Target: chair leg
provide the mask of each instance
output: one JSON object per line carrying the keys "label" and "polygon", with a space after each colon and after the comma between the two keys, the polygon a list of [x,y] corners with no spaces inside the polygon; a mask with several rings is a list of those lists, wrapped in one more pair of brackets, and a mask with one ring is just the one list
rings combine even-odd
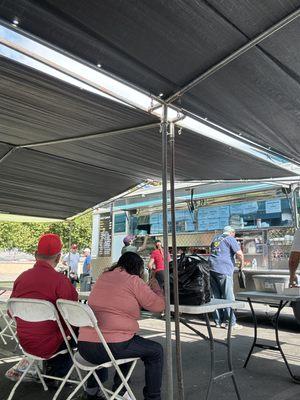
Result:
{"label": "chair leg", "polygon": [[111,391],[107,389],[106,389],[100,380],[96,372],[96,370],[94,370],[93,373],[93,375],[100,388],[104,395],[107,400],[114,399],[114,397],[108,396],[107,392],[108,393],[113,394],[115,393]]}
{"label": "chair leg", "polygon": [[45,392],[46,391],[48,390],[48,387],[45,382],[44,378],[41,373],[40,369],[38,365],[34,364],[37,374],[43,386]]}
{"label": "chair leg", "polygon": [[[133,393],[128,383],[129,378],[130,378],[133,371],[136,365],[137,361],[135,361],[131,363],[131,366],[125,378],[124,376],[118,365],[115,366],[117,372],[122,382],[119,386],[115,392],[116,396],[119,393],[123,386],[125,387],[130,397],[134,400],[136,400],[136,398]],[[114,396],[113,396],[112,399],[116,397]]]}
{"label": "chair leg", "polygon": [[91,375],[93,371],[94,370],[90,371],[89,372],[83,379],[70,395],[68,396],[66,400],[71,400],[73,397],[84,384]]}
{"label": "chair leg", "polygon": [[70,369],[69,371],[61,383],[53,398],[52,399],[52,400],[56,400],[58,397],[65,384],[69,378],[74,369],[75,366],[73,365]]}
{"label": "chair leg", "polygon": [[[74,364],[74,366],[79,378],[79,381],[82,381],[83,380],[81,372],[79,368]],[[84,389],[86,389],[86,385],[84,383],[83,387],[84,385]]]}
{"label": "chair leg", "polygon": [[28,365],[24,371],[20,378],[16,383],[11,391],[9,396],[7,400],[11,400],[13,397],[17,388],[20,384],[27,373],[34,362],[34,360],[30,360],[29,364]]}

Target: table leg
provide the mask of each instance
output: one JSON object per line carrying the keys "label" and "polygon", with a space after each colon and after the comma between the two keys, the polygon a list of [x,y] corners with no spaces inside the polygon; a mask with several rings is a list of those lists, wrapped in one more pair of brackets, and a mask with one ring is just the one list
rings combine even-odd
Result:
{"label": "table leg", "polygon": [[292,378],[294,382],[300,384],[300,377],[295,375],[294,375],[283,351],[281,345],[279,338],[279,336],[278,323],[281,310],[286,306],[288,302],[283,302],[282,300],[279,305],[278,310],[275,315],[274,325],[275,329],[276,342],[278,349],[279,350],[287,368],[289,373]]}
{"label": "table leg", "polygon": [[251,310],[254,326],[254,337],[252,345],[246,360],[243,367],[246,368],[252,353],[257,342],[257,321],[255,312],[250,298],[248,296],[247,300],[249,304]]}
{"label": "table leg", "polygon": [[238,388],[235,376],[233,370],[232,360],[231,341],[232,321],[233,314],[233,310],[231,307],[230,312],[230,314],[228,330],[227,335],[227,355],[228,371],[231,372],[231,376],[235,390],[238,400],[241,400],[240,394]]}
{"label": "table leg", "polygon": [[[209,315],[205,313],[205,319],[207,327],[208,332],[208,336],[210,343],[210,349],[211,363],[210,378],[206,396],[206,400],[208,400],[211,394],[212,387],[213,383],[220,379],[225,379],[223,378],[231,377],[233,382],[234,387],[238,400],[241,400],[240,394],[238,388],[233,369],[232,364],[231,339],[233,309],[230,310],[230,315],[227,336],[227,341],[225,342],[217,340],[213,338],[212,330],[210,324]],[[219,375],[215,375],[215,343],[224,344],[227,348],[227,357],[228,371]]]}
{"label": "table leg", "polygon": [[210,345],[210,353],[211,363],[210,376],[209,383],[206,396],[206,400],[208,400],[210,396],[212,388],[212,385],[214,381],[215,375],[215,351],[214,340],[210,323],[209,316],[208,314],[205,314],[205,318],[208,334]]}
{"label": "table leg", "polygon": [[254,325],[254,339],[250,350],[246,360],[244,364],[245,369],[251,356],[253,351],[254,347],[276,351],[279,351],[282,357],[290,375],[295,383],[300,384],[300,376],[294,375],[283,351],[279,338],[279,333],[278,324],[281,310],[290,302],[281,300],[278,306],[278,309],[274,317],[273,324],[275,330],[276,344],[278,346],[274,346],[258,343],[257,342],[257,321],[255,312],[250,298],[247,298],[251,311],[253,319]]}

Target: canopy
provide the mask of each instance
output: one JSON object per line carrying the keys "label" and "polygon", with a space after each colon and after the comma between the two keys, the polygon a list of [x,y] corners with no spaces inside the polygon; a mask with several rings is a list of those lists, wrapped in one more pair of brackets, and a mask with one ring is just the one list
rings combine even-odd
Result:
{"label": "canopy", "polygon": [[[0,0],[0,16],[7,22],[19,27],[58,48],[61,53],[68,51],[82,60],[82,70],[87,63],[111,73],[151,94],[155,104],[158,96],[164,101],[161,111],[171,104],[176,106],[174,113],[181,111],[190,118],[206,119],[227,129],[227,134],[253,142],[280,155],[300,161],[300,142],[298,138],[300,89],[299,82],[299,30],[300,0],[252,0],[210,0],[136,1],[28,0],[10,1]],[[164,236],[166,265],[168,247],[166,193],[166,142],[167,138],[166,113],[162,113],[162,135],[159,134],[159,119],[148,114],[145,107],[140,111],[63,82],[0,58],[0,109],[2,113],[0,125],[0,210],[19,214],[64,218],[115,195],[148,178],[160,178],[163,164]],[[176,137],[176,179],[206,179],[265,178],[286,176],[288,172],[257,158],[231,138],[232,147],[228,145],[219,131],[200,132],[195,126],[192,133],[186,125],[183,134]],[[166,268],[166,324],[169,399],[172,397],[171,321],[170,317],[168,268]],[[1,46],[6,46],[6,58],[10,58],[9,50],[16,51],[9,41],[9,35],[1,39]],[[30,58],[38,46],[35,44],[22,55]],[[48,66],[45,55],[40,53],[38,61]],[[180,327],[178,311],[175,307],[176,327]],[[175,240],[175,224],[173,220],[172,231]],[[80,81],[90,80],[87,75]],[[57,66],[56,60],[49,60]],[[60,68],[68,69],[66,64]]]}
{"label": "canopy", "polygon": [[[0,158],[7,154],[0,164],[0,180],[2,189],[0,195],[0,211],[26,215],[55,218],[67,218],[128,189],[148,178],[161,179],[161,150],[158,118],[130,107],[79,89],[66,83],[0,57],[0,108],[1,112],[0,131]],[[186,130],[177,139],[177,180],[206,179],[262,178],[287,176],[287,172],[268,163],[192,132]],[[72,142],[59,142],[60,138],[80,138],[80,140]],[[133,130],[118,132],[118,130],[134,126],[141,127]],[[110,135],[100,133],[115,132]]]}
{"label": "canopy", "polygon": [[[299,39],[300,29],[299,14],[300,0],[251,0],[223,0],[192,1],[188,0],[120,1],[42,0],[20,0],[14,2],[0,1],[0,15],[9,21],[19,17],[22,28],[96,65],[100,63],[104,69],[157,95],[161,93],[165,99],[181,91],[173,100],[177,105],[219,124],[244,137],[300,161],[300,143],[298,139],[300,87],[299,83],[300,45]],[[196,85],[189,88],[188,84],[200,77]],[[229,64],[225,60],[236,53]]]}

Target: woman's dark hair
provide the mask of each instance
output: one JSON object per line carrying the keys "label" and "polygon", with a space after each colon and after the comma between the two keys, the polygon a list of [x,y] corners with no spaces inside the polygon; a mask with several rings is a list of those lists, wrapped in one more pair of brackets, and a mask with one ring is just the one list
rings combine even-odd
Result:
{"label": "woman's dark hair", "polygon": [[117,263],[110,267],[108,271],[112,271],[116,268],[120,268],[125,270],[128,274],[133,275],[142,276],[142,275],[144,271],[144,262],[142,258],[137,254],[133,252],[125,252],[119,259]]}

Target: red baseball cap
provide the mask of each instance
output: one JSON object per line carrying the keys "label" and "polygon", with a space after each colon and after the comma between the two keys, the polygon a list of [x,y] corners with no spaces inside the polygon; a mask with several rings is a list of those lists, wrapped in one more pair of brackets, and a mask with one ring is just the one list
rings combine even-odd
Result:
{"label": "red baseball cap", "polygon": [[41,236],[38,243],[37,252],[38,255],[49,256],[53,256],[60,253],[63,246],[60,236],[56,234],[48,233],[50,234],[45,234]]}
{"label": "red baseball cap", "polygon": [[78,248],[77,244],[72,244],[71,247],[73,249],[77,249]]}

